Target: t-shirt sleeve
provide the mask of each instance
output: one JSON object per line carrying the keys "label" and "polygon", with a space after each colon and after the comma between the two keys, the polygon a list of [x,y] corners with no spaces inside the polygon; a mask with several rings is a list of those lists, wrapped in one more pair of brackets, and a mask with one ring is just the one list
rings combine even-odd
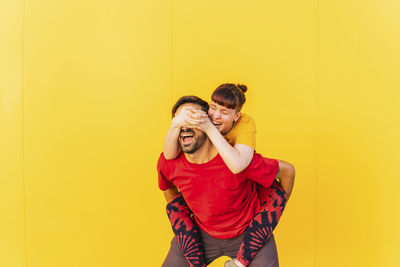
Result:
{"label": "t-shirt sleeve", "polygon": [[242,120],[238,125],[237,132],[236,144],[242,144],[247,145],[251,147],[255,150],[256,150],[256,127],[254,119],[247,115],[245,115]]}
{"label": "t-shirt sleeve", "polygon": [[243,173],[247,179],[250,179],[267,188],[271,186],[277,174],[279,168],[279,164],[277,160],[263,157],[259,154],[255,153],[251,162],[249,166],[245,169]]}
{"label": "t-shirt sleeve", "polygon": [[168,163],[165,161],[167,161],[163,155],[163,153],[162,152],[157,163],[158,181],[158,185],[160,189],[160,190],[164,191],[171,187],[174,184],[169,180],[168,179]]}

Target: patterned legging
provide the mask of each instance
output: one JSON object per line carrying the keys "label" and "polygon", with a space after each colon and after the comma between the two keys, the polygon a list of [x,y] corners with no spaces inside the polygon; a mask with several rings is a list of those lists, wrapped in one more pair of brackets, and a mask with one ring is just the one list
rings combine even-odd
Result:
{"label": "patterned legging", "polygon": [[192,213],[185,201],[182,195],[179,193],[174,199],[167,204],[167,214],[171,223],[173,231],[177,239],[179,245],[185,257],[188,261],[190,266],[197,267],[201,267],[206,266],[204,256],[204,252],[203,250],[198,226],[195,223],[192,217]]}
{"label": "patterned legging", "polygon": [[[280,186],[276,180],[270,188],[258,187],[258,194],[262,207],[250,223],[248,227],[245,231],[243,240],[237,255],[237,259],[244,265],[247,266],[255,256],[259,250],[263,247],[271,235],[277,224],[281,216],[286,204],[286,198],[284,190]],[[181,194],[178,194],[167,206],[167,213],[171,223],[173,231],[178,241],[180,247],[190,266],[197,267],[201,267],[206,266],[198,227],[193,220],[191,212]]]}

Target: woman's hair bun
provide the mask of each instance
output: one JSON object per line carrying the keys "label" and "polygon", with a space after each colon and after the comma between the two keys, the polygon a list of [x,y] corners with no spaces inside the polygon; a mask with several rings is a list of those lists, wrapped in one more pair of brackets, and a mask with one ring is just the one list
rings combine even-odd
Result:
{"label": "woman's hair bun", "polygon": [[247,90],[247,86],[242,84],[237,84],[237,87],[241,89],[244,94]]}

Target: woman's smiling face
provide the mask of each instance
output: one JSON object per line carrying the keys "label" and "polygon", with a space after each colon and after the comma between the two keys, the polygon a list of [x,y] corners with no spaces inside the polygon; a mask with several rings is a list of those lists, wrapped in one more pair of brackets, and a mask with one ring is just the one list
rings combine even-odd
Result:
{"label": "woman's smiling face", "polygon": [[211,121],[215,126],[221,133],[221,134],[225,134],[229,132],[233,126],[234,122],[236,122],[240,117],[240,112],[236,112],[236,110],[235,109],[231,109],[221,105],[211,100],[211,104],[208,113],[209,116]]}

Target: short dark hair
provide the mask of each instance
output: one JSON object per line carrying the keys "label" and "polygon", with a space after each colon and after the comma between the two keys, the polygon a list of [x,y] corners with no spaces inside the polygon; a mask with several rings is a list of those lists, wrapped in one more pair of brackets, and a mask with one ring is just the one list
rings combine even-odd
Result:
{"label": "short dark hair", "polygon": [[198,104],[201,108],[203,111],[207,113],[209,108],[209,104],[205,101],[202,99],[198,97],[193,95],[188,95],[190,96],[184,96],[177,100],[177,101],[173,107],[172,110],[172,116],[173,118],[177,110],[181,105],[189,103]]}

